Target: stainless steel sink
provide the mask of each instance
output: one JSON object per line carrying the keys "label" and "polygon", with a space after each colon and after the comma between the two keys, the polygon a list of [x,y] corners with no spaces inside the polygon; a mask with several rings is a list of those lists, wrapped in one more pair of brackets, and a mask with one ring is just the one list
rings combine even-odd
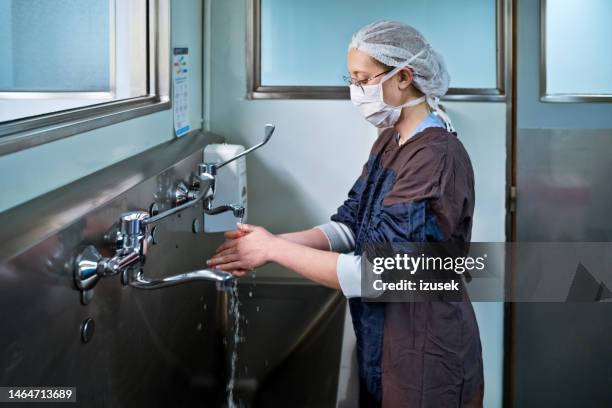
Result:
{"label": "stainless steel sink", "polygon": [[[120,163],[0,215],[0,309],[3,315],[0,330],[0,386],[64,386],[77,388],[77,403],[71,406],[96,407],[170,406],[175,407],[221,407],[226,405],[226,387],[230,372],[232,320],[228,313],[229,292],[218,289],[214,282],[199,281],[152,291],[141,290],[121,284],[121,275],[111,276],[97,282],[90,302],[84,305],[73,279],[74,258],[86,245],[95,245],[104,257],[112,256],[114,249],[107,237],[121,214],[134,209],[147,210],[152,203],[162,202],[176,182],[188,180],[200,161],[203,146],[220,138],[207,134],[179,140],[152,149],[127,162]],[[235,396],[255,407],[294,406],[330,406],[334,405],[345,305],[336,292],[293,279],[275,280],[258,278],[239,281],[239,289],[245,342],[239,344]],[[203,268],[206,260],[223,239],[222,234],[204,234],[193,225],[203,217],[197,206],[166,219],[156,227],[155,238],[147,253],[144,274],[152,280]]]}
{"label": "stainless steel sink", "polygon": [[[237,346],[238,357],[236,369],[235,399],[254,407],[273,407],[280,406],[303,407],[335,407],[346,302],[339,292],[298,280],[284,279],[260,279],[240,280],[238,287],[241,314],[240,329],[242,340]],[[234,321],[230,314],[226,327],[228,350],[230,356],[234,346],[232,329]]]}

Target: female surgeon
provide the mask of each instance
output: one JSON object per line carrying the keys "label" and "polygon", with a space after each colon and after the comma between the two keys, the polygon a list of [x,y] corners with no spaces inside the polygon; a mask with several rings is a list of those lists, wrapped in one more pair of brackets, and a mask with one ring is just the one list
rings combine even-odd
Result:
{"label": "female surgeon", "polygon": [[351,101],[369,122],[381,130],[360,175],[330,222],[305,231],[276,235],[259,226],[239,224],[237,230],[226,233],[226,241],[207,263],[240,276],[269,262],[275,262],[317,283],[341,290],[348,299],[357,342],[361,407],[482,407],[484,386],[481,346],[477,322],[470,302],[364,302],[361,296],[361,258],[365,245],[370,243],[443,241],[470,242],[474,204],[474,176],[469,156],[459,140],[448,116],[439,106],[439,97],[447,92],[450,80],[443,59],[416,29],[400,22],[378,21],[364,27],[354,34],[348,48],[348,64]]}

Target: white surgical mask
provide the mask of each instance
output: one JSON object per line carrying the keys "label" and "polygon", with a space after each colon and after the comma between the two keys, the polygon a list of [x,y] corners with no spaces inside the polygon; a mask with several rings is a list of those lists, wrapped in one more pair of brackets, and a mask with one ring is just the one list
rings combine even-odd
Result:
{"label": "white surgical mask", "polygon": [[383,83],[394,75],[401,69],[408,65],[408,62],[395,68],[384,76],[378,84],[372,85],[363,85],[363,92],[359,86],[352,84],[350,86],[350,96],[353,103],[360,111],[366,120],[378,128],[384,128],[394,126],[400,118],[402,108],[418,105],[426,100],[426,95],[397,106],[388,105],[384,100],[383,91]]}

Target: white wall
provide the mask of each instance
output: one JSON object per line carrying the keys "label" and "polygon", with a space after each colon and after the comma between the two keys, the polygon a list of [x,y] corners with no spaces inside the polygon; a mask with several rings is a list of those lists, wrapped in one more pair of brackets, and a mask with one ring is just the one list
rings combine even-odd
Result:
{"label": "white wall", "polygon": [[[81,134],[0,157],[0,212],[29,200],[157,145],[173,138],[173,122],[171,110],[167,110]],[[172,43],[177,46],[188,46],[190,50],[190,61],[192,68],[190,80],[190,118],[193,129],[201,128],[202,95],[202,0],[182,0],[172,2]]]}
{"label": "white wall", "polygon": [[[228,141],[250,146],[262,139],[264,123],[277,124],[277,130],[270,143],[247,159],[249,191],[249,222],[264,226],[276,233],[308,228],[327,221],[344,199],[367,157],[377,132],[359,114],[349,101],[301,100],[246,100],[245,34],[246,0],[208,1],[206,9],[206,41],[210,46],[205,66],[209,67],[205,105],[208,125],[212,131],[225,135]],[[476,179],[476,205],[472,241],[504,241],[506,107],[505,103],[481,103],[453,102],[445,104],[473,161]],[[503,342],[503,305],[495,303],[474,304],[483,342],[486,384],[486,407],[501,407]],[[269,267],[262,274],[293,276],[280,268]]]}

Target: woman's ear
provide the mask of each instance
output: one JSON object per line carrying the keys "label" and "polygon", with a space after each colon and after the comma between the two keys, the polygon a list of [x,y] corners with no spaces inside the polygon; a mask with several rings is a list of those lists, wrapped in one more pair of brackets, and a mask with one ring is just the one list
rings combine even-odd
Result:
{"label": "woman's ear", "polygon": [[400,90],[404,90],[408,88],[412,83],[413,79],[413,73],[411,69],[407,67],[402,69],[398,72],[398,85]]}

